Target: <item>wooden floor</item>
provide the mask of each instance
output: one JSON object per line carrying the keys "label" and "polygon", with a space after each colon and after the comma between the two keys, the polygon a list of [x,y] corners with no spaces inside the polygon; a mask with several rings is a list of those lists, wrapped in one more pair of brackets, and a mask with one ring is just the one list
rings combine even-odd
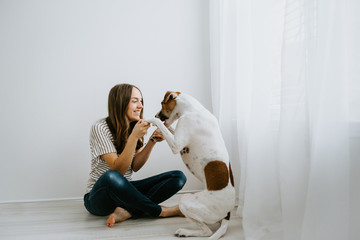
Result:
{"label": "wooden floor", "polygon": [[[186,227],[196,229],[196,225],[184,218],[180,217],[165,218],[128,220],[117,224],[112,228],[106,227],[105,223],[106,217],[99,217],[91,215],[87,212],[83,206],[83,200],[65,200],[38,202],[14,203],[4,203],[0,204],[0,239],[32,239],[37,240],[44,239],[48,240],[55,239],[132,239],[136,240],[143,239],[151,239],[155,240],[168,239],[179,239],[172,234],[180,227]],[[235,209],[233,210],[228,230],[222,240],[240,240],[244,239],[241,224],[241,218],[235,214]],[[171,206],[178,203],[179,193],[161,205],[167,206]],[[208,239],[206,238],[192,237],[188,240]]]}

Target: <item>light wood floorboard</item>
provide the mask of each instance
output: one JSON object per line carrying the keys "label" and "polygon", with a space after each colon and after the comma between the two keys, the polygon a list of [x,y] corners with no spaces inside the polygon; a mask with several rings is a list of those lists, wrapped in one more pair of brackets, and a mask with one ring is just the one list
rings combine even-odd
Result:
{"label": "light wood floorboard", "polygon": [[[155,240],[172,239],[179,239],[173,235],[177,229],[181,227],[193,228],[196,229],[196,225],[184,218],[180,217],[148,219],[150,218],[135,219],[131,219],[116,224],[112,229],[105,226],[106,217],[99,217],[89,214],[83,206],[83,200],[58,200],[56,201],[16,203],[4,203],[0,204],[0,239],[32,239],[36,240],[45,239],[114,239],[151,239]],[[235,209],[233,210],[228,230],[222,240],[244,240],[241,218],[235,214]],[[162,204],[165,206],[171,206],[178,203],[179,194]],[[193,237],[188,240],[206,239],[208,238]]]}

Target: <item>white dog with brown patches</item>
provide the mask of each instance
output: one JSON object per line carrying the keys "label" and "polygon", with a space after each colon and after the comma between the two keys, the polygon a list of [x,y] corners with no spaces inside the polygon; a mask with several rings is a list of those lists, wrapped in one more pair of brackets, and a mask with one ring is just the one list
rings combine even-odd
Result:
{"label": "white dog with brown patches", "polygon": [[[165,95],[161,110],[154,119],[144,120],[158,127],[174,154],[180,153],[183,160],[188,168],[205,186],[205,190],[192,194],[186,194],[180,199],[179,206],[182,213],[188,218],[195,222],[199,226],[200,230],[193,230],[180,228],[174,234],[179,237],[198,236],[211,236],[209,239],[213,240],[218,239],[226,233],[230,216],[230,211],[234,208],[235,202],[235,192],[233,178],[227,150],[216,118],[194,98],[186,94],[168,91]],[[221,223],[219,228],[214,234],[207,224]],[[178,120],[175,131],[170,127],[177,119]],[[165,125],[161,122],[165,120]]]}

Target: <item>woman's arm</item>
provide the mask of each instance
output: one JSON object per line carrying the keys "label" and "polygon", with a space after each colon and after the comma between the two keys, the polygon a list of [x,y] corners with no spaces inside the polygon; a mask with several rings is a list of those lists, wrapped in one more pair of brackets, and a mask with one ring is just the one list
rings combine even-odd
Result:
{"label": "woman's arm", "polygon": [[134,159],[132,163],[132,170],[136,172],[141,169],[148,159],[153,148],[156,142],[159,142],[164,140],[163,136],[158,131],[154,131],[154,132],[150,138],[150,139],[144,148],[139,149],[136,153]]}
{"label": "woman's arm", "polygon": [[149,157],[153,147],[154,147],[155,143],[156,142],[149,141],[144,148],[141,149],[136,153],[132,163],[132,170],[136,172],[141,169],[144,164],[145,164]]}
{"label": "woman's arm", "polygon": [[150,124],[146,122],[142,122],[141,119],[134,127],[134,128],[128,139],[124,149],[119,156],[117,153],[110,153],[104,154],[101,156],[105,162],[109,165],[110,169],[115,170],[119,172],[124,175],[129,168],[133,161],[134,156],[138,139],[145,135],[147,131],[147,130],[150,126]]}

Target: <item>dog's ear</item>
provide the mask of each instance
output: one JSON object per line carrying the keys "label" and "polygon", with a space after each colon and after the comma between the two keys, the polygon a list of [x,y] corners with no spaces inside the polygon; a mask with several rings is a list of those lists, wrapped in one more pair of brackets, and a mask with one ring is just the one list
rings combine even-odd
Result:
{"label": "dog's ear", "polygon": [[180,92],[171,92],[169,96],[169,100],[176,99],[177,96],[181,94]]}
{"label": "dog's ear", "polygon": [[181,94],[180,92],[176,92],[168,91],[165,95],[164,101],[162,102],[166,103],[171,100],[177,99],[175,98],[180,94]]}

